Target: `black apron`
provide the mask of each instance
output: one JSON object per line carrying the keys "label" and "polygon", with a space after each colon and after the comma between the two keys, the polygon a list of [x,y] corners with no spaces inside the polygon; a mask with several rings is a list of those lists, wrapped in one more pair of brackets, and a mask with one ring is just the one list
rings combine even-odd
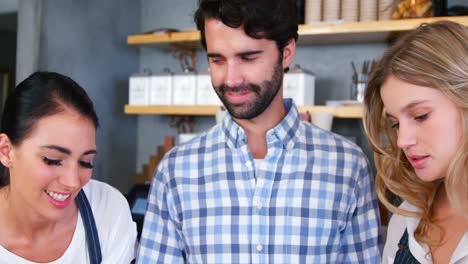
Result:
{"label": "black apron", "polygon": [[86,237],[90,259],[90,264],[100,264],[102,260],[102,256],[98,234],[96,226],[91,207],[86,196],[84,191],[82,189],[78,194],[76,198],[78,205],[79,211],[81,215],[83,222],[85,230]]}
{"label": "black apron", "polygon": [[394,262],[396,264],[420,264],[415,258],[410,251],[408,244],[408,233],[406,228],[405,231],[400,240],[398,244],[399,248],[399,249],[396,254]]}

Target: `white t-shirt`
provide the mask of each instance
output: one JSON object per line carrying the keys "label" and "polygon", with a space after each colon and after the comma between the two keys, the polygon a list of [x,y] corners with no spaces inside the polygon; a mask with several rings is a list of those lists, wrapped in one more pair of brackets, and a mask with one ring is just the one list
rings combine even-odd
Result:
{"label": "white t-shirt", "polygon": [[[382,260],[384,264],[389,263],[393,263],[396,254],[399,248],[398,244],[406,228],[408,231],[408,246],[413,256],[422,264],[428,264],[433,263],[432,258],[429,252],[429,248],[426,244],[418,242],[414,237],[414,232],[420,221],[420,217],[411,217],[393,214],[389,223],[386,243],[384,248]],[[452,264],[457,264],[468,263],[468,232],[465,232],[453,254],[449,263]],[[405,201],[401,204],[399,208],[415,212],[419,211],[419,209]]]}
{"label": "white t-shirt", "polygon": [[[95,220],[100,242],[102,255],[102,264],[129,264],[135,257],[135,252],[137,244],[136,239],[137,236],[136,225],[132,220],[128,203],[124,196],[117,190],[106,183],[91,180],[83,188],[91,206]],[[58,259],[50,263],[56,264],[85,263],[89,263],[89,255],[86,240],[84,225],[80,214],[78,214],[78,219],[76,228],[71,243],[63,255]],[[0,264],[34,264],[36,263],[24,259],[14,254],[0,246]]]}

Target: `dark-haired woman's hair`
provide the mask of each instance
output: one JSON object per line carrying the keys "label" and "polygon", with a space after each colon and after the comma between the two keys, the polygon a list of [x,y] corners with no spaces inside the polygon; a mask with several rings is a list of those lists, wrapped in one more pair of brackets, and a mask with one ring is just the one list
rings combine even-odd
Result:
{"label": "dark-haired woman's hair", "polygon": [[[43,118],[56,114],[70,108],[74,110],[82,116],[91,120],[96,128],[98,127],[98,118],[92,102],[84,89],[69,77],[53,72],[36,72],[20,83],[11,93],[6,100],[1,122],[1,132],[7,135],[13,145],[19,145],[33,130],[38,121]],[[9,184],[8,172],[0,176],[0,188]]]}
{"label": "dark-haired woman's hair", "polygon": [[194,18],[196,24],[201,33],[201,43],[206,50],[205,28],[205,19],[216,19],[220,20],[226,25],[233,28],[237,28],[243,26],[246,34],[253,38],[259,39],[263,38],[275,41],[278,48],[281,53],[291,39],[297,40],[298,36],[298,27],[296,1],[294,0],[199,0],[199,5],[198,9],[195,13]]}

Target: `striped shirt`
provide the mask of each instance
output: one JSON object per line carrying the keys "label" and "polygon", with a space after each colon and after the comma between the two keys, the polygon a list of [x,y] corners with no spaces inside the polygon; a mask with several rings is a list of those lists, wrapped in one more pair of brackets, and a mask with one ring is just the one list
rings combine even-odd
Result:
{"label": "striped shirt", "polygon": [[300,120],[299,114],[291,100],[285,100],[286,116],[279,124],[266,133],[268,152],[257,170],[248,147],[245,131],[227,114],[223,122],[202,135],[172,149],[160,163],[152,183],[137,259],[137,263],[380,263],[380,235],[378,205],[375,195],[373,179],[367,159],[357,146],[345,139]]}

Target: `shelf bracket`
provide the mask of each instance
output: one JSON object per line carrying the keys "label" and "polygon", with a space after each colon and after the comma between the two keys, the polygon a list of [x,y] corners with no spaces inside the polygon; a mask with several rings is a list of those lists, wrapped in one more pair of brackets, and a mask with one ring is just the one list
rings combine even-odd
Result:
{"label": "shelf bracket", "polygon": [[178,60],[181,66],[183,71],[186,72],[196,71],[197,57],[197,49],[198,48],[189,46],[181,45],[171,44],[171,52],[172,56]]}
{"label": "shelf bracket", "polygon": [[177,117],[171,116],[169,123],[169,127],[176,128],[178,134],[185,133],[193,133],[195,124],[193,116],[187,116]]}

